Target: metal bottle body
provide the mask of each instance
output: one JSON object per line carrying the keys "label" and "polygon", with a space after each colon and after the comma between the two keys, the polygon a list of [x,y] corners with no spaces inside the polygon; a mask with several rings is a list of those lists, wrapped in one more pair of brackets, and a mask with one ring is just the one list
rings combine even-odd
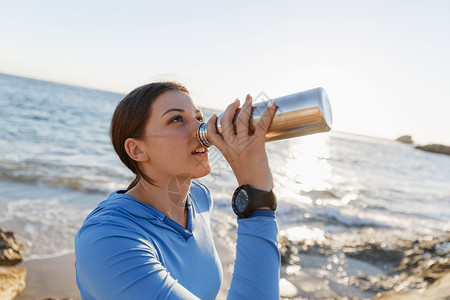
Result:
{"label": "metal bottle body", "polygon": [[[331,107],[326,93],[324,89],[320,87],[317,88],[265,101],[254,103],[249,125],[249,131],[253,133],[264,112],[269,102],[274,101],[277,107],[277,111],[267,132],[266,137],[266,141],[275,141],[322,132],[326,132],[330,130],[332,125],[332,116]],[[213,145],[207,138],[206,123],[201,123],[197,130],[199,141],[206,147]],[[220,123],[223,113],[221,113],[218,118],[216,125],[216,130],[220,135],[222,132],[222,128]],[[238,113],[234,118],[234,127],[238,119]]]}

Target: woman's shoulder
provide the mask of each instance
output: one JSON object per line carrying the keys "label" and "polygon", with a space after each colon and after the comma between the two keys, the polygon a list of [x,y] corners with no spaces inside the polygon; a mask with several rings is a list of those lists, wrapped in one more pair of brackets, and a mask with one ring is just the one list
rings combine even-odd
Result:
{"label": "woman's shoulder", "polygon": [[90,243],[100,237],[105,238],[111,237],[118,238],[132,238],[136,239],[143,238],[147,239],[150,232],[155,228],[152,224],[159,224],[164,217],[162,213],[158,212],[153,208],[125,194],[121,191],[117,191],[112,193],[107,199],[99,203],[97,207],[88,215],[77,233],[75,240],[77,244]]}
{"label": "woman's shoulder", "polygon": [[125,223],[129,222],[133,223],[142,218],[147,220],[156,219],[160,219],[164,217],[163,215],[148,205],[143,203],[124,193],[124,191],[117,191],[112,193],[107,199],[99,203],[97,207],[87,216],[84,223],[104,223]]}

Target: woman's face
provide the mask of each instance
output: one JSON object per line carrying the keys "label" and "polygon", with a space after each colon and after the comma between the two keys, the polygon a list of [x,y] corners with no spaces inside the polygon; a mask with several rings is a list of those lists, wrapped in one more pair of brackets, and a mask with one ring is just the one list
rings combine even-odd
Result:
{"label": "woman's face", "polygon": [[180,91],[167,91],[156,98],[152,104],[150,116],[145,127],[144,135],[145,149],[149,159],[144,166],[148,176],[158,181],[160,175],[169,180],[180,179],[187,179],[203,177],[210,173],[211,169],[208,154],[208,149],[202,146],[198,140],[196,131],[199,123],[203,121],[203,116],[201,111],[196,107],[188,94]]}

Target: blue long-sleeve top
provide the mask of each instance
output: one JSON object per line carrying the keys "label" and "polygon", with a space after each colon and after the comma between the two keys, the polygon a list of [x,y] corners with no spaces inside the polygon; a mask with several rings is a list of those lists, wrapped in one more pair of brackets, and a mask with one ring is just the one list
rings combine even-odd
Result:
{"label": "blue long-sleeve top", "polygon": [[[187,200],[188,215],[187,228],[183,227],[152,207],[120,191],[112,193],[108,199],[100,203],[87,217],[75,238],[76,272],[77,283],[82,299],[215,299],[219,291],[222,280],[222,270],[220,260],[215,248],[210,227],[210,216],[213,204],[209,190],[202,184],[193,182],[190,188]],[[250,218],[238,220],[238,234],[234,272],[227,299],[279,299],[279,273],[280,257],[277,245],[277,226],[274,212],[269,210],[256,210]]]}

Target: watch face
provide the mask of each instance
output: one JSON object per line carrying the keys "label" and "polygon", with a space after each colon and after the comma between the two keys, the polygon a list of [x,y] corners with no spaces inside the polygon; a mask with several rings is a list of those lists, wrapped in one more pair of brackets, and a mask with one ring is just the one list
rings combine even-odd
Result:
{"label": "watch face", "polygon": [[237,194],[235,198],[234,207],[238,213],[240,213],[244,212],[248,204],[248,195],[246,190],[242,189],[237,193]]}

